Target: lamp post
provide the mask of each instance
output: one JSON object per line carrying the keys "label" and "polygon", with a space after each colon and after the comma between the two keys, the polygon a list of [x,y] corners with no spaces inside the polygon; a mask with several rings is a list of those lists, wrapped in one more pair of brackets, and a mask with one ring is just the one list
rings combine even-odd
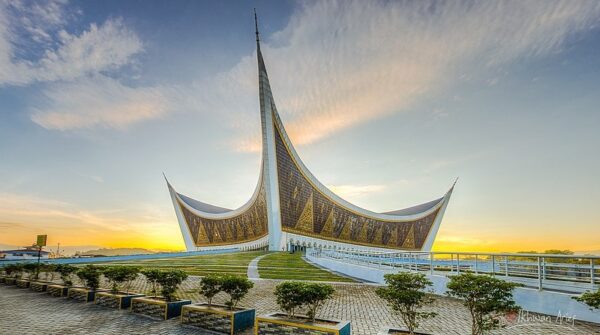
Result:
{"label": "lamp post", "polygon": [[47,235],[37,235],[37,242],[36,244],[38,248],[37,263],[36,270],[36,274],[35,278],[38,279],[39,277],[39,272],[41,253],[42,247],[46,245],[47,239]]}

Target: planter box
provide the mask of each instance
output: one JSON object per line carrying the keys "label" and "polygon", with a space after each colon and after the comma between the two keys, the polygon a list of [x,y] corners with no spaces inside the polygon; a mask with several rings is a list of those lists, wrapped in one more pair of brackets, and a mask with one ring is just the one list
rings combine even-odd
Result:
{"label": "planter box", "polygon": [[97,290],[93,291],[87,288],[83,288],[79,287],[81,288],[70,288],[68,289],[67,298],[72,299],[79,302],[93,302],[95,297],[96,293],[101,291]]}
{"label": "planter box", "polygon": [[29,287],[30,289],[31,290],[37,292],[45,292],[47,289],[48,283],[46,282],[31,282]]}
{"label": "planter box", "polygon": [[52,296],[57,297],[63,297],[67,296],[69,288],[68,286],[57,284],[53,284],[55,285],[48,285],[47,288],[46,292]]}
{"label": "planter box", "polygon": [[132,298],[141,297],[145,296],[142,294],[129,294],[121,293],[115,294],[108,292],[97,292],[95,296],[94,303],[100,306],[119,309],[129,309],[131,305]]}
{"label": "planter box", "polygon": [[7,285],[15,285],[16,283],[16,279],[13,277],[6,277],[4,283]]}
{"label": "planter box", "polygon": [[17,279],[16,282],[16,286],[19,288],[28,288],[30,284],[30,282],[29,280],[21,279]]}
{"label": "planter box", "polygon": [[[380,335],[396,335],[409,334],[409,333],[408,329],[401,327],[383,327],[379,333],[377,334]],[[415,331],[414,334],[417,335],[433,335],[430,333],[426,333]]]}
{"label": "planter box", "polygon": [[255,334],[282,335],[351,335],[351,326],[349,321],[317,319],[313,324],[307,317],[301,316],[297,316],[293,319],[288,318],[286,314],[280,313],[272,313],[267,315],[263,315],[256,318],[255,327]]}
{"label": "planter box", "polygon": [[134,313],[141,314],[152,317],[165,320],[182,315],[181,314],[182,306],[191,304],[191,300],[182,300],[167,302],[163,300],[150,298],[151,297],[140,297],[138,298],[133,298],[131,302],[131,311]]}
{"label": "planter box", "polygon": [[245,309],[241,308],[231,311],[227,306],[221,305],[214,305],[210,306],[203,303],[183,306],[181,314],[181,321],[182,323],[225,334],[236,334],[254,326],[255,313],[255,309]]}

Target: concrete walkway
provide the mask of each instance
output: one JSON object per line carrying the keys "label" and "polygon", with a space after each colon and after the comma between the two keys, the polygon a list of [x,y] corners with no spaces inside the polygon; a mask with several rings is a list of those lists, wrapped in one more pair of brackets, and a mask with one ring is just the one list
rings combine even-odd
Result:
{"label": "concrete walkway", "polygon": [[247,271],[247,277],[250,279],[260,279],[260,276],[258,270],[258,261],[269,254],[265,254],[255,258],[249,263]]}
{"label": "concrete walkway", "polygon": [[[177,335],[210,334],[199,329],[181,325],[178,318],[167,321],[158,321],[134,314],[127,310],[120,311],[95,305],[91,303],[76,303],[63,298],[55,298],[43,293],[37,293],[27,289],[19,289],[14,286],[0,285],[0,335],[29,335],[33,334],[56,335],[72,334],[79,335],[96,334],[101,335],[144,334]],[[336,292],[333,297],[325,302],[318,314],[319,318],[350,320],[352,324],[352,335],[376,335],[383,325],[400,326],[402,322],[376,294],[376,286],[352,283],[334,283]],[[579,322],[559,324],[555,318],[549,319],[537,317],[514,319],[506,328],[493,331],[489,335],[600,335],[600,325]],[[444,297],[437,297],[435,302],[423,310],[439,313],[437,317],[423,321],[421,331],[437,335],[463,335],[470,334],[470,315],[460,301]],[[279,281],[275,280],[260,279],[254,281],[254,286],[238,305],[256,309],[256,316],[280,311],[273,293]],[[207,301],[198,291],[201,277],[190,276],[177,291],[177,296],[197,302]],[[142,277],[133,282],[131,290],[135,292],[147,292],[151,287]],[[214,303],[223,304],[229,297],[225,294],[218,294],[214,299]],[[101,287],[106,288],[110,286],[104,279]]]}

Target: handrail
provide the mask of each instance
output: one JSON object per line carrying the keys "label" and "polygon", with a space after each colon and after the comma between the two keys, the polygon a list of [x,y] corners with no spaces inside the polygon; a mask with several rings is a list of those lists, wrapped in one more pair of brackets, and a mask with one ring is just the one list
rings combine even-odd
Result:
{"label": "handrail", "polygon": [[448,276],[468,272],[481,275],[485,274],[504,278],[509,281],[516,282],[542,290],[555,290],[574,293],[580,293],[590,289],[595,290],[600,286],[600,257],[591,255],[572,255],[504,253],[454,252],[422,252],[418,251],[378,252],[369,252],[323,249],[311,249],[306,252],[315,257],[325,257],[361,265],[387,270],[403,270]]}
{"label": "handrail", "polygon": [[528,253],[501,253],[479,252],[464,252],[442,251],[433,251],[429,252],[421,251],[395,251],[391,252],[385,251],[386,252],[368,251],[353,251],[337,250],[335,251],[341,253],[364,254],[383,255],[406,254],[413,254],[417,255],[420,254],[427,255],[434,254],[443,255],[441,254],[463,255],[482,256],[480,255],[493,256],[530,257],[560,258],[590,259],[600,259],[600,256],[574,254],[572,255],[556,254]]}

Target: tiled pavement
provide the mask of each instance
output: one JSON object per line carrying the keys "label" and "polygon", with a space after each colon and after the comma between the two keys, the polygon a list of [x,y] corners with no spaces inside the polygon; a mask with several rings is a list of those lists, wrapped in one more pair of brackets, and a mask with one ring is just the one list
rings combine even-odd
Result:
{"label": "tiled pavement", "polygon": [[[199,329],[180,325],[177,320],[157,321],[131,314],[127,311],[117,311],[88,304],[70,302],[62,298],[52,298],[45,294],[7,286],[0,286],[0,334],[187,334],[207,334]],[[385,305],[376,295],[374,286],[362,284],[333,284],[337,290],[334,298],[327,302],[319,315],[321,317],[351,320],[353,334],[375,334],[384,325],[399,325],[398,318],[392,316]],[[468,313],[458,301],[440,296],[431,308],[438,316],[422,324],[422,330],[438,334],[470,334]],[[600,326],[582,323],[562,326],[550,321],[524,322],[515,326],[496,331],[491,334],[497,335],[519,335],[526,334],[541,335],[562,334],[585,335],[600,334]],[[256,308],[258,314],[278,311],[272,292],[278,281],[266,280],[257,280],[254,287],[240,305]],[[178,294],[196,302],[204,300],[197,292],[199,277],[191,277],[182,286]],[[134,284],[134,291],[144,291],[147,287],[141,279]],[[220,295],[215,298],[216,303],[223,302],[225,297]]]}
{"label": "tiled pavement", "polygon": [[0,334],[5,335],[32,334],[149,334],[174,334],[179,335],[210,334],[197,329],[180,325],[178,319],[173,319],[166,321],[160,321],[133,314],[128,311],[122,311],[96,306],[91,303],[80,303],[71,301],[64,298],[55,298],[43,293],[39,293],[26,289],[2,286],[0,290]]}

